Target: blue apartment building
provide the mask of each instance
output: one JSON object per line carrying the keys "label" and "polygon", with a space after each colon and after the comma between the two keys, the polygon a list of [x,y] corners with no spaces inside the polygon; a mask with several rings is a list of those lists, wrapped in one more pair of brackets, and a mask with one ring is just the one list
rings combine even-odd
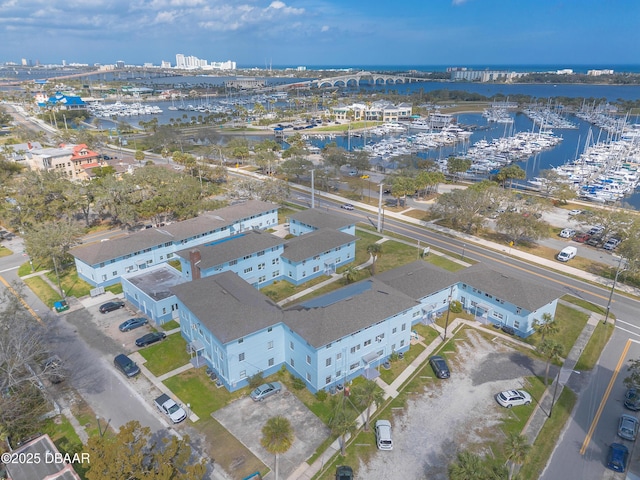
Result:
{"label": "blue apartment building", "polygon": [[425,262],[419,261],[398,268],[291,307],[282,309],[234,273],[229,271],[175,286],[171,290],[176,294],[182,333],[198,366],[205,363],[214,369],[225,386],[232,391],[247,385],[249,377],[256,374],[270,375],[283,366],[305,381],[307,388],[314,393],[321,389],[329,389],[360,375],[375,379],[378,366],[394,352],[404,352],[409,348],[412,326],[418,323],[429,323],[445,311],[452,300],[457,300],[481,322],[512,326],[518,336],[525,337],[533,333],[534,321],[546,313],[554,314],[560,292],[542,285],[524,282],[478,264],[456,273],[448,272]]}
{"label": "blue apartment building", "polygon": [[320,229],[328,229],[335,230],[355,236],[355,220],[343,215],[333,213],[317,208],[313,208],[292,214],[289,218],[289,231],[291,235],[299,236],[316,231]]}
{"label": "blue apartment building", "polygon": [[120,277],[167,261],[175,257],[176,252],[209,242],[255,229],[267,229],[278,224],[277,205],[255,200],[251,200],[244,203],[230,206],[202,214],[195,218],[159,227],[147,229],[113,239],[75,247],[69,252],[74,258],[78,276],[93,286],[107,286],[120,282]]}

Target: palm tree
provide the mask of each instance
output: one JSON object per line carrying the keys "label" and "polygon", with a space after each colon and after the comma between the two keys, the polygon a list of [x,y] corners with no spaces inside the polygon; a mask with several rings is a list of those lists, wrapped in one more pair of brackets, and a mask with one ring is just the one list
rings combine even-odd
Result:
{"label": "palm tree", "polygon": [[558,332],[559,328],[556,319],[552,317],[550,313],[546,313],[542,315],[542,320],[536,319],[534,322],[534,326],[536,330],[540,333],[541,337],[541,343],[545,341],[545,336],[554,334]]}
{"label": "palm tree", "polygon": [[341,455],[345,457],[346,451],[346,436],[349,434],[353,434],[356,430],[356,426],[353,418],[349,417],[346,412],[344,407],[344,396],[342,399],[337,401],[334,407],[334,415],[329,421],[329,426],[333,434],[340,436]]}
{"label": "palm tree", "polygon": [[546,360],[545,381],[545,385],[549,384],[548,383],[548,377],[550,365],[551,361],[555,361],[559,360],[562,356],[563,350],[563,346],[559,343],[553,340],[546,339],[538,345],[537,350]]}
{"label": "palm tree", "polygon": [[506,457],[511,462],[509,470],[509,478],[510,480],[513,476],[515,465],[521,465],[525,460],[531,448],[531,446],[525,436],[515,433],[511,433],[507,439],[506,448]]}
{"label": "palm tree", "polygon": [[374,243],[367,246],[367,252],[372,256],[371,274],[375,276],[376,268],[376,263],[379,257],[382,256],[382,245],[378,243]]}
{"label": "palm tree", "polygon": [[364,426],[365,431],[369,431],[370,414],[372,403],[379,407],[384,401],[384,393],[373,380],[366,380],[365,382],[354,387],[353,392],[354,403],[361,408],[366,408],[366,414]]}
{"label": "palm tree", "polygon": [[356,267],[352,265],[349,265],[345,270],[342,275],[344,280],[348,284],[353,283],[357,277],[358,273],[358,271]]}
{"label": "palm tree", "polygon": [[485,470],[482,458],[478,455],[468,451],[462,451],[457,454],[457,462],[450,465],[449,468],[449,480],[480,480],[484,479],[484,472]]}
{"label": "palm tree", "polygon": [[294,440],[294,433],[290,421],[284,417],[280,416],[276,416],[268,419],[262,430],[261,445],[270,453],[275,454],[275,480],[278,480],[278,455],[285,453],[289,450]]}

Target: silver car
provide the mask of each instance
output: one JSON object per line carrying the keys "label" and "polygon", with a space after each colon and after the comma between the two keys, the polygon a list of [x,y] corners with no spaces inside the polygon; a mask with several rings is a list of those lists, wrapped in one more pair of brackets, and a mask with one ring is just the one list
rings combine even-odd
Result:
{"label": "silver car", "polygon": [[270,396],[279,393],[281,390],[281,385],[278,381],[261,385],[251,392],[250,397],[255,401],[261,401]]}
{"label": "silver car", "polygon": [[620,418],[619,423],[618,434],[621,438],[632,441],[635,441],[638,432],[639,426],[639,422],[637,418],[631,415],[627,414],[623,414]]}
{"label": "silver car", "polygon": [[375,424],[375,434],[376,438],[377,448],[381,450],[393,450],[393,443],[391,433],[391,423],[387,420],[377,420]]}
{"label": "silver car", "polygon": [[529,393],[523,390],[513,390],[509,391],[504,391],[496,395],[496,399],[498,403],[504,407],[509,408],[519,405],[529,405],[532,399]]}

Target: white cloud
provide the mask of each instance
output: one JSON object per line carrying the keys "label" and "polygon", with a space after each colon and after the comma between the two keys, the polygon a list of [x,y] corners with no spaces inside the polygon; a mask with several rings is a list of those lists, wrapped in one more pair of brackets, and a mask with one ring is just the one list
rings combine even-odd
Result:
{"label": "white cloud", "polygon": [[457,6],[461,5],[467,2],[469,0],[452,0],[452,5]]}
{"label": "white cloud", "polygon": [[321,32],[325,32],[329,31],[330,27],[327,25],[323,25],[321,28]]}

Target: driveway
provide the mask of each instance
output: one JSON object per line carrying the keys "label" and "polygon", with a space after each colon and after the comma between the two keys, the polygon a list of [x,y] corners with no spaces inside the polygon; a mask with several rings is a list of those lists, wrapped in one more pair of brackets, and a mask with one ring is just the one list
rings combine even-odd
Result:
{"label": "driveway", "polygon": [[279,478],[288,478],[300,464],[312,455],[319,446],[330,434],[329,430],[295,395],[291,393],[283,386],[282,392],[266,399],[262,402],[255,402],[249,397],[244,397],[213,413],[213,417],[217,420],[232,434],[253,452],[261,460],[273,470],[275,469],[274,456],[266,451],[260,444],[262,428],[268,419],[275,416],[283,416],[290,421],[295,435],[295,439],[289,451],[279,456]]}
{"label": "driveway", "polygon": [[[467,338],[458,342],[456,354],[446,354],[453,375],[447,380],[436,380],[422,393],[413,395],[405,408],[391,417],[394,446],[393,451],[376,451],[367,462],[361,461],[358,471],[358,478],[382,478],[397,479],[402,478],[440,480],[448,480],[448,465],[455,460],[458,452],[467,449],[483,453],[484,446],[495,440],[500,441],[505,437],[500,427],[504,415],[518,414],[518,408],[508,411],[497,404],[494,398],[495,394],[503,390],[522,388],[525,376],[544,374],[544,364],[517,352],[500,341],[489,341],[474,330],[467,330]],[[371,444],[375,445],[375,435],[371,432]]]}

